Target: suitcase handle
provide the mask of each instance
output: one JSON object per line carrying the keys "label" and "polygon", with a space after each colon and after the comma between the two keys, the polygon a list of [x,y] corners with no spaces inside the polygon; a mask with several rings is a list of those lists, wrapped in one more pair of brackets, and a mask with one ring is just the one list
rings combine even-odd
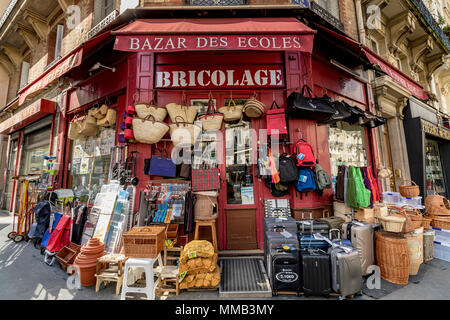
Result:
{"label": "suitcase handle", "polygon": [[329,238],[332,239],[334,238],[332,236],[333,234],[334,231],[338,236],[337,239],[340,240],[341,240],[341,231],[338,229],[330,229],[329,234]]}

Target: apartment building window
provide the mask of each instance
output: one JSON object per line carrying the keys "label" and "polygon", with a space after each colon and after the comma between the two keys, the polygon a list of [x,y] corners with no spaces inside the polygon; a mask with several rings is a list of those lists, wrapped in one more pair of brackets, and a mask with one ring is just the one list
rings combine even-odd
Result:
{"label": "apartment building window", "polygon": [[370,44],[371,42],[371,47],[374,52],[378,54],[380,54],[379,51],[379,47],[377,41],[373,39],[371,39]]}
{"label": "apartment building window", "polygon": [[337,19],[340,20],[339,9],[339,5],[338,0],[315,0],[316,3],[320,6],[325,9]]}
{"label": "apartment building window", "polygon": [[29,73],[30,63],[28,59],[30,58],[28,57],[22,61],[21,69],[21,73],[20,80],[19,89],[23,88],[24,87],[28,84]]}
{"label": "apartment building window", "polygon": [[116,5],[115,0],[94,0],[94,25],[98,24],[100,22],[105,18],[113,11],[115,10]]}
{"label": "apartment building window", "polygon": [[47,50],[48,48],[47,54],[48,52],[47,59],[47,67],[51,66],[53,63],[61,58],[62,46],[62,42],[64,34],[64,27],[62,24],[58,24],[55,29],[51,31],[48,37]]}

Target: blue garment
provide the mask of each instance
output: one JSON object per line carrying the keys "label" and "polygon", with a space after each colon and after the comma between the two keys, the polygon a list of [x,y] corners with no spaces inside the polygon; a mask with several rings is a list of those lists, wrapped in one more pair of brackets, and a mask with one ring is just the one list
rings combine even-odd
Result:
{"label": "blue garment", "polygon": [[54,221],[52,225],[52,232],[49,232],[49,229],[46,230],[42,240],[41,243],[41,245],[42,247],[46,247],[48,243],[50,237],[53,231],[56,227],[59,221],[62,216],[62,214],[58,212],[54,212]]}

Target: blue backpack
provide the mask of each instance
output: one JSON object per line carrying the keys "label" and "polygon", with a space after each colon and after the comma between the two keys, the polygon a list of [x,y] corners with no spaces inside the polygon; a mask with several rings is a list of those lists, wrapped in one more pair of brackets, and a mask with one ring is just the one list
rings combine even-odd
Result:
{"label": "blue backpack", "polygon": [[296,184],[296,188],[300,193],[301,191],[301,199],[302,197],[302,193],[306,193],[317,190],[316,180],[314,174],[314,172],[309,168],[300,168],[299,171],[299,176],[298,180]]}

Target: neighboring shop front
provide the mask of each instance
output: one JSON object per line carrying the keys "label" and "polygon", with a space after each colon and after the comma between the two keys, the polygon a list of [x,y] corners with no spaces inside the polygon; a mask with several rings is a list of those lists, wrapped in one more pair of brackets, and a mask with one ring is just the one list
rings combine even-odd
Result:
{"label": "neighboring shop front", "polygon": [[5,180],[6,184],[3,202],[4,208],[14,213],[18,205],[18,182],[14,177],[30,175],[39,175],[44,168],[44,157],[52,155],[53,151],[56,110],[56,103],[45,99],[39,99],[16,112],[9,118],[0,124],[0,130],[2,134],[8,134],[8,146],[7,163],[5,175]]}
{"label": "neighboring shop front", "polygon": [[408,151],[409,163],[411,171],[411,178],[419,185],[421,192],[421,196],[425,197],[436,193],[444,197],[448,198],[449,194],[450,180],[450,172],[448,166],[444,165],[449,163],[450,159],[450,130],[440,124],[435,111],[429,106],[415,99],[408,100],[408,106],[405,111],[404,127]]}

